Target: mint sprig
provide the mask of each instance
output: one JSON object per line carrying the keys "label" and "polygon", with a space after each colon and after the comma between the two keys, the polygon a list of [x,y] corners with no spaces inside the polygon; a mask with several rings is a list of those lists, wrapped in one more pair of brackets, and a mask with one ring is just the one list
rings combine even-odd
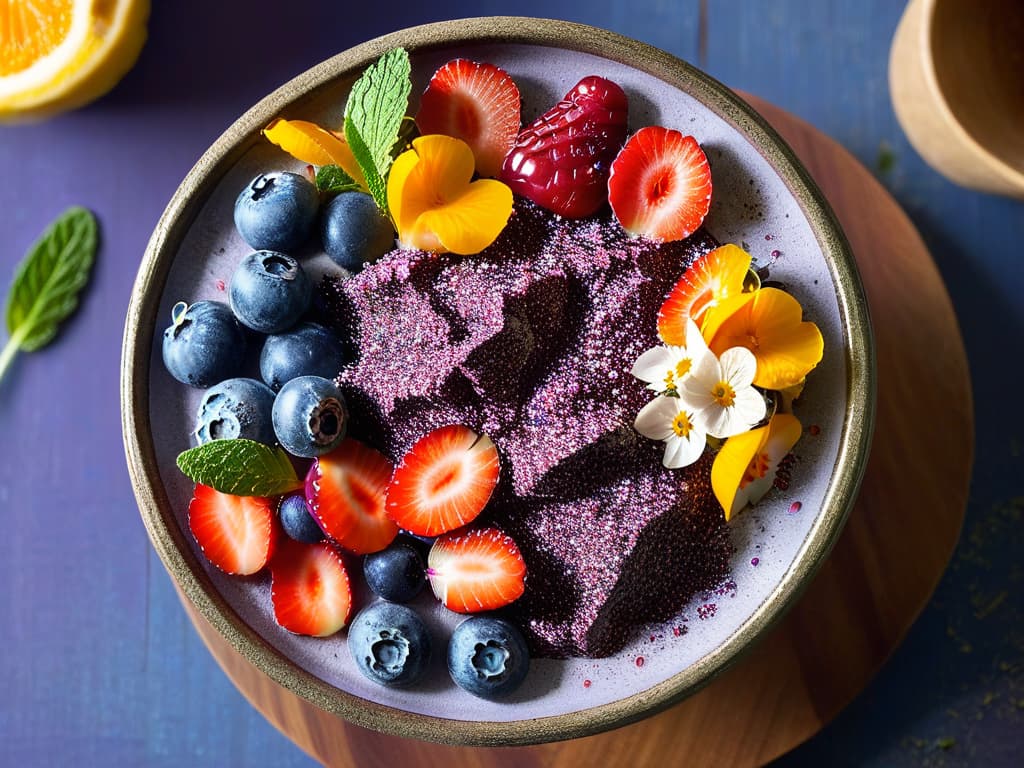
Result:
{"label": "mint sprig", "polygon": [[55,338],[60,322],[67,318],[77,306],[80,292],[87,282],[96,252],[98,239],[96,219],[87,209],[71,206],[52,222],[32,246],[18,266],[6,300],[5,313],[8,340],[0,353],[0,380],[18,352],[32,352],[43,348]]}
{"label": "mint sprig", "polygon": [[223,493],[240,496],[277,496],[300,488],[303,484],[298,478],[287,454],[279,447],[271,447],[255,441],[240,438],[216,440],[182,452],[177,458],[177,464],[180,470],[194,482],[203,484]]}
{"label": "mint sprig", "polygon": [[315,176],[315,182],[318,189],[322,194],[332,195],[352,191],[358,191],[362,186],[338,165],[327,165],[319,168]]}
{"label": "mint sprig", "polygon": [[346,106],[344,125],[344,134],[366,179],[368,189],[381,209],[387,211],[385,179],[392,160],[391,150],[398,138],[400,129],[407,109],[411,86],[410,74],[411,70],[408,54],[403,48],[396,48],[386,53],[365,71],[352,87]]}

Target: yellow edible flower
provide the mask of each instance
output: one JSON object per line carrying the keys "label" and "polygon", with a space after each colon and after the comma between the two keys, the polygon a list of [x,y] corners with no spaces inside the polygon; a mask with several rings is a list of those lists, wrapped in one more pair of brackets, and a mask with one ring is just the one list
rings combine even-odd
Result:
{"label": "yellow edible flower", "polygon": [[505,227],[511,214],[513,199],[511,190],[504,183],[489,179],[472,180],[475,164],[473,153],[469,146],[461,140],[441,135],[426,135],[414,140],[411,149],[398,156],[392,165],[387,184],[388,205],[403,247],[438,252],[452,252],[465,255],[478,253],[491,244]]}
{"label": "yellow edible flower", "polygon": [[729,438],[716,456],[711,471],[712,490],[723,509],[727,522],[748,504],[756,504],[773,485],[779,464],[796,443],[802,432],[801,423],[790,413],[775,413],[767,425]]}
{"label": "yellow edible flower", "polygon": [[804,378],[823,358],[823,337],[815,323],[802,321],[802,310],[800,304],[786,292],[768,286],[754,292],[732,296],[709,308],[702,329],[710,349],[719,356],[726,350],[738,346],[747,348],[755,355],[757,365],[753,385],[767,389],[782,390],[800,383]]}

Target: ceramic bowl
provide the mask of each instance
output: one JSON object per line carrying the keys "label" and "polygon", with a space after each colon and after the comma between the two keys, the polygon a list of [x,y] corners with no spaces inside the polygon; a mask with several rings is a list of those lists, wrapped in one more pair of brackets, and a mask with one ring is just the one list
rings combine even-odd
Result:
{"label": "ceramic bowl", "polygon": [[[156,550],[184,595],[246,659],[287,689],[354,723],[394,734],[456,744],[515,745],[582,736],[645,717],[696,691],[757,641],[805,587],[841,531],[865,466],[873,416],[872,346],[864,296],[849,248],[827,203],[788,147],[751,108],[727,88],[682,61],[643,44],[597,29],[568,23],[522,18],[487,18],[447,22],[405,30],[362,44],[317,66],[277,90],[246,113],[217,140],[183,181],[152,236],[136,284],[126,324],[122,382],[124,442],[140,511]],[[670,626],[645,629],[622,652],[605,659],[534,660],[527,682],[512,698],[498,704],[474,698],[452,684],[440,660],[422,685],[411,689],[382,688],[362,678],[349,657],[344,632],[328,640],[293,636],[275,625],[269,603],[268,577],[236,578],[223,575],[205,561],[184,525],[192,485],[175,467],[175,456],[189,446],[189,432],[200,392],[178,384],[162,369],[160,335],[177,300],[225,299],[222,286],[247,248],[234,229],[231,212],[236,194],[259,170],[300,166],[260,137],[260,130],[278,115],[338,126],[349,87],[366,66],[395,45],[409,50],[413,68],[413,105],[436,67],[457,55],[494,62],[512,74],[523,94],[523,121],[531,121],[585,75],[599,74],[621,83],[630,98],[631,128],[659,123],[697,136],[709,154],[716,187],[707,226],[719,240],[745,244],[759,263],[772,262],[771,276],[786,283],[824,334],[826,354],[810,380],[797,411],[804,424],[818,427],[800,446],[789,490],[772,494],[733,523],[732,583],[718,594],[698,596],[679,616],[689,630],[676,637]],[[426,596],[421,607],[438,633],[446,633],[456,620]],[[311,255],[314,270],[326,257]]]}

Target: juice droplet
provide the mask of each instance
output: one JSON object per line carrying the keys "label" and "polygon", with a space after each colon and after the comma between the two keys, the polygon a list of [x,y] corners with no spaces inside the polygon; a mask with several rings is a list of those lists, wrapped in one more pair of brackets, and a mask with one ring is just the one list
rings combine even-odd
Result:
{"label": "juice droplet", "polygon": [[795,514],[801,510],[802,504],[800,501],[794,501],[789,508],[789,514]]}
{"label": "juice droplet", "polygon": [[218,291],[223,292],[226,290],[226,284],[224,280],[218,279],[215,284]]}
{"label": "juice droplet", "polygon": [[752,566],[758,566],[759,562],[759,558],[757,557],[753,557],[750,562]]}
{"label": "juice droplet", "polygon": [[637,656],[635,662],[637,667],[643,667],[645,662],[645,658],[642,656]]}
{"label": "juice droplet", "polygon": [[593,682],[589,679],[585,679],[583,682],[583,687],[586,688],[590,688]]}

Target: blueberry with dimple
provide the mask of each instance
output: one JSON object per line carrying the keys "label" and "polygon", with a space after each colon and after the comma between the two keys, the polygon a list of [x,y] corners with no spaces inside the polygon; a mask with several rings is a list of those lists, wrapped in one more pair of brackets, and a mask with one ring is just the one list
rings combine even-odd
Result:
{"label": "blueberry with dimple", "polygon": [[276,394],[262,382],[249,378],[231,378],[208,389],[202,397],[197,413],[194,434],[197,444],[201,445],[213,440],[241,438],[253,440],[272,446],[276,442],[272,419],[272,412]]}
{"label": "blueberry with dimple", "polygon": [[395,246],[395,232],[388,218],[383,214],[370,195],[360,192],[347,192],[337,195],[325,208],[321,222],[321,234],[324,251],[340,266],[353,271],[364,263],[375,260]]}
{"label": "blueberry with dimple", "polygon": [[397,540],[382,551],[366,555],[363,564],[364,575],[369,588],[380,597],[393,602],[406,603],[415,598],[422,589],[426,581],[426,568],[422,557],[413,544],[401,540]]}
{"label": "blueberry with dimple", "polygon": [[275,251],[264,250],[251,253],[243,259],[232,275],[229,293],[231,308],[240,322],[253,330],[267,334],[280,333],[295,325],[310,305],[312,297],[312,284],[302,267],[294,258]]}
{"label": "blueberry with dimple", "polygon": [[264,344],[260,359],[260,369],[263,380],[273,389],[278,390],[287,382],[300,376],[309,375],[332,378],[338,374],[345,362],[342,346],[336,335],[323,326],[313,323],[302,323],[283,333],[268,336]]}
{"label": "blueberry with dimple", "polygon": [[497,699],[507,696],[520,686],[528,673],[530,660],[526,642],[520,630],[505,620],[487,616],[474,616],[458,625],[450,638],[447,655],[449,672],[455,683],[472,694],[485,699]]}
{"label": "blueberry with dimple", "polygon": [[413,610],[405,606],[380,600],[363,609],[353,620],[348,631],[348,646],[359,670],[369,679],[383,685],[399,686],[412,684],[420,678],[428,667],[431,655],[431,640],[426,625]]}
{"label": "blueberry with dimple", "polygon": [[190,306],[180,301],[172,310],[172,324],[164,332],[162,346],[163,361],[168,372],[178,381],[196,387],[207,387],[237,374],[244,360],[246,341],[245,332],[227,305],[213,301],[199,301]]}
{"label": "blueberry with dimple", "polygon": [[314,458],[330,451],[341,442],[347,432],[348,414],[344,396],[332,380],[316,376],[303,376],[291,380],[282,387],[275,400],[273,408],[273,424],[277,439],[288,452],[298,457]]}
{"label": "blueberry with dimple", "polygon": [[308,239],[314,225],[319,206],[319,192],[310,180],[298,174],[286,172],[272,172],[259,175],[250,182],[237,198],[234,209],[234,218],[237,229],[245,241],[256,250],[267,250],[290,251],[298,248]]}
{"label": "blueberry with dimple", "polygon": [[278,516],[285,533],[293,539],[305,543],[318,543],[325,538],[324,533],[312,515],[304,494],[300,492],[284,496],[278,507]]}

